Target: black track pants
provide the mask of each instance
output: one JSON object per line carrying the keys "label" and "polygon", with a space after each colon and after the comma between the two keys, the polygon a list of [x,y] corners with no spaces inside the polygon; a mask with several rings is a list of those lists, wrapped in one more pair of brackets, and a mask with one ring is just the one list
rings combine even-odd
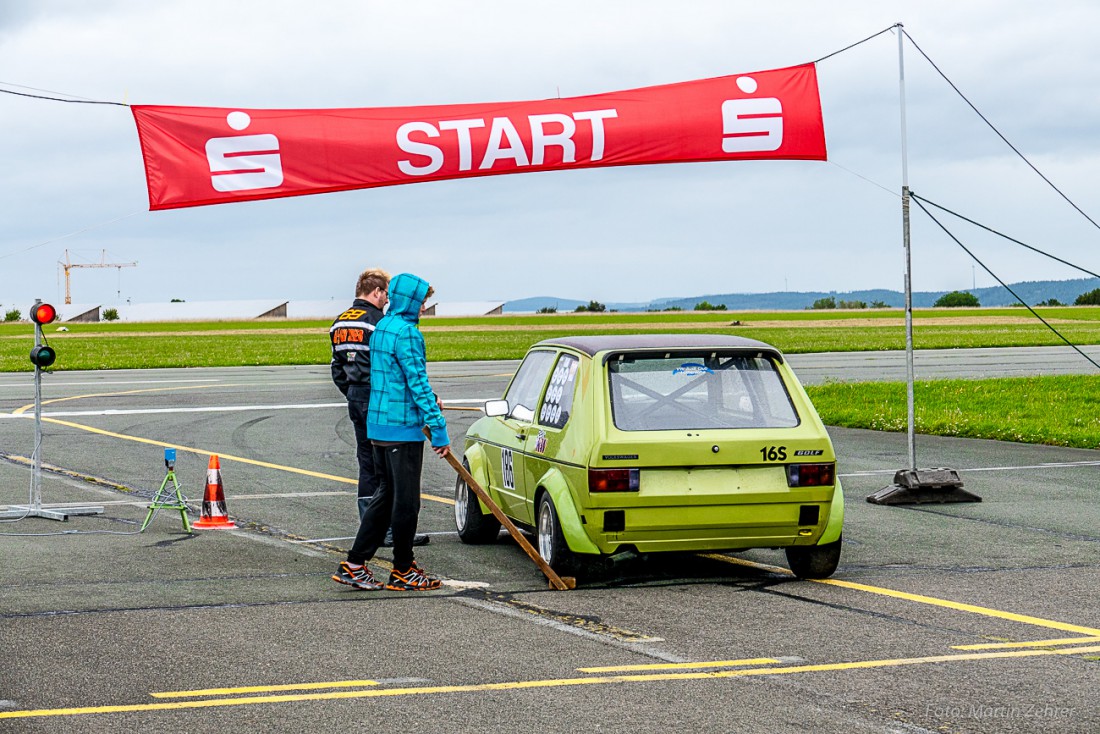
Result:
{"label": "black track pants", "polygon": [[369,397],[369,391],[364,391],[367,397],[360,399],[353,392],[349,392],[348,403],[348,413],[354,429],[356,444],[356,453],[358,464],[358,511],[361,518],[370,497],[375,493],[380,480],[380,473],[375,466],[373,456],[373,447],[367,436],[366,422]]}
{"label": "black track pants", "polygon": [[420,506],[421,478],[424,450],[424,442],[415,442],[373,447],[373,460],[382,481],[366,506],[354,544],[348,554],[347,560],[352,563],[363,563],[373,557],[382,543],[388,528],[393,528],[393,567],[398,570],[406,570],[414,560],[412,541],[416,532]]}

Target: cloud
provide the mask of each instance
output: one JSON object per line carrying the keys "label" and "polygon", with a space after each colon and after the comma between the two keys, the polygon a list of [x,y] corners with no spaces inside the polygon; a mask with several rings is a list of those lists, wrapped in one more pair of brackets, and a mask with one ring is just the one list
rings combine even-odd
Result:
{"label": "cloud", "polygon": [[[137,269],[80,271],[73,278],[74,301],[257,298],[344,298],[356,271],[373,264],[425,273],[449,301],[549,294],[608,302],[706,293],[901,287],[899,95],[896,34],[887,33],[818,64],[830,163],[771,162],[642,167],[485,178],[149,214],[134,125],[126,108],[53,103],[0,94],[0,194],[10,215],[0,236],[0,305],[59,295],[57,264],[67,247],[81,258],[139,262]],[[901,21],[920,46],[998,128],[1070,195],[1086,203],[1095,198],[1100,70],[1087,28],[1096,26],[1100,8],[1084,0],[1042,7],[1027,2],[790,2],[779,4],[565,1],[536,8],[495,0],[470,5],[447,2],[235,2],[165,0],[157,3],[79,2],[7,3],[0,7],[0,60],[3,82],[104,100],[162,104],[292,108],[437,104],[573,96],[798,64],[824,56]],[[908,43],[905,58],[910,182],[915,190],[988,223],[1048,243],[1067,259],[1094,259],[1097,233],[1027,169]],[[923,290],[967,287],[972,273],[964,253],[914,211],[914,287]],[[988,251],[1002,271],[1030,279],[1058,270],[1011,249]]]}

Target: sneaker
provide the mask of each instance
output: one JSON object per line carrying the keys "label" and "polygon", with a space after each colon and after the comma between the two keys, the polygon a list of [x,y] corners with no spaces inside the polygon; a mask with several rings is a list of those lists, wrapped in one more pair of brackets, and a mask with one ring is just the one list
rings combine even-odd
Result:
{"label": "sneaker", "polygon": [[[412,545],[415,546],[422,546],[430,543],[430,536],[423,534],[414,534]],[[382,544],[382,547],[391,548],[393,545],[393,540],[392,529],[388,529]]]}
{"label": "sneaker", "polygon": [[384,588],[390,590],[414,591],[439,589],[441,585],[440,579],[430,576],[414,563],[405,571],[393,570]]}
{"label": "sneaker", "polygon": [[347,561],[343,561],[340,565],[337,573],[331,577],[334,581],[351,586],[358,589],[367,590],[377,590],[382,588],[383,584],[378,581],[366,565],[356,568],[351,567]]}

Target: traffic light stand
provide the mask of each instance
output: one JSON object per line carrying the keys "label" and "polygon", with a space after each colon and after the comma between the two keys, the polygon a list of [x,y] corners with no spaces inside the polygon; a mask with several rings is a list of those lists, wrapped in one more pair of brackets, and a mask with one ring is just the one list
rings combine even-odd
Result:
{"label": "traffic light stand", "polygon": [[[66,522],[70,516],[103,514],[104,507],[62,507],[44,508],[41,503],[41,457],[42,435],[41,404],[41,367],[36,361],[34,372],[34,418],[35,424],[30,505],[21,506],[10,506],[6,511],[0,511],[0,519],[19,519],[27,517],[40,517]],[[40,322],[35,317],[35,350],[42,346],[42,330]],[[37,299],[31,313],[36,315],[41,301]]]}

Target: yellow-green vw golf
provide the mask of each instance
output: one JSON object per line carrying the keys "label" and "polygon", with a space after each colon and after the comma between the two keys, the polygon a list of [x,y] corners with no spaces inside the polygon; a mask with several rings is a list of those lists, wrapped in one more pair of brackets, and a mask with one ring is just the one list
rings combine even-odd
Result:
{"label": "yellow-green vw golf", "polygon": [[[528,351],[502,399],[485,403],[485,414],[467,431],[464,462],[472,475],[515,523],[534,530],[539,553],[558,572],[577,572],[584,560],[633,553],[784,548],[790,568],[800,578],[825,578],[837,569],[841,551],[843,498],[830,437],[798,380],[778,349],[758,341],[733,336],[648,334],[557,338],[541,341]],[[456,486],[456,525],[463,543],[488,543],[498,538],[500,523],[460,478]]]}

